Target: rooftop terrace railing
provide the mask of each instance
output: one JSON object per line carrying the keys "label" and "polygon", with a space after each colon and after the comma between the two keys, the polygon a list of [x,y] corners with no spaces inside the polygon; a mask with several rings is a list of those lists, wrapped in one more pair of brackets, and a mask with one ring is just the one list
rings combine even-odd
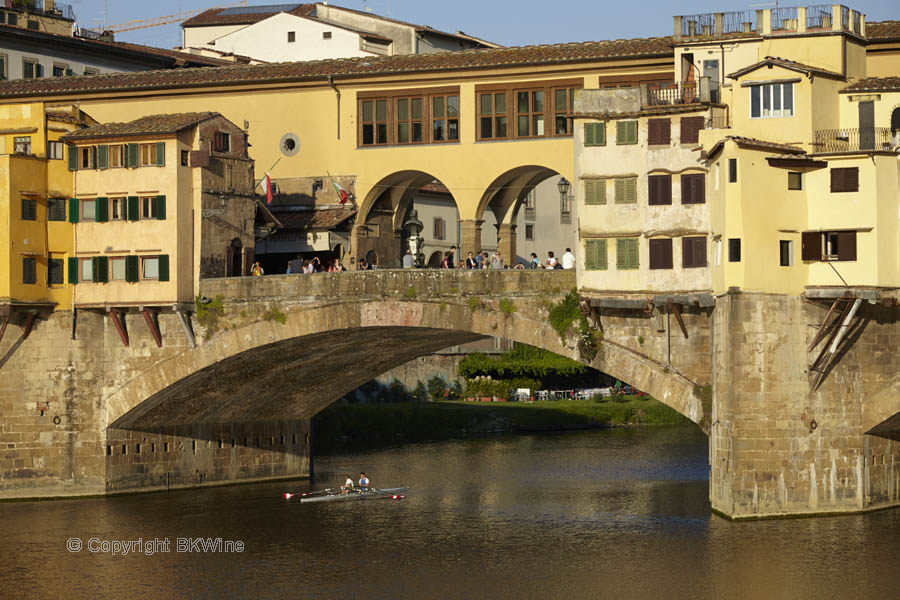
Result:
{"label": "rooftop terrace railing", "polygon": [[691,104],[700,102],[700,87],[698,81],[687,81],[678,83],[674,82],[666,83],[653,83],[647,85],[647,94],[644,104],[646,106],[659,106],[672,105]]}
{"label": "rooftop terrace railing", "polygon": [[815,132],[814,150],[819,153],[894,150],[896,146],[890,128],[850,128],[819,130]]}
{"label": "rooftop terrace railing", "polygon": [[771,10],[771,28],[772,32],[778,32],[782,31],[793,32],[798,31],[799,27],[797,7],[783,7]]}
{"label": "rooftop terrace railing", "polygon": [[26,12],[32,14],[64,19],[74,21],[76,17],[73,7],[68,4],[57,2],[47,2],[44,0],[0,0],[0,8],[11,10]]}
{"label": "rooftop terrace railing", "polygon": [[865,18],[862,13],[839,4],[817,5],[786,7],[779,7],[748,11],[723,12],[674,16],[674,39],[705,37],[720,37],[738,34],[777,35],[829,31],[842,31],[864,36],[865,26]]}

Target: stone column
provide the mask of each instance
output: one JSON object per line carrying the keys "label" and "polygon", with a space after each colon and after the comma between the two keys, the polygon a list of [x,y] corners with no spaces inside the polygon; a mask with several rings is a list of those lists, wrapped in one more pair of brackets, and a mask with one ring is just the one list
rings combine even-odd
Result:
{"label": "stone column", "polygon": [[483,220],[477,219],[472,219],[468,220],[460,220],[459,224],[460,230],[460,239],[458,255],[458,260],[465,260],[469,251],[478,252],[481,250],[481,241]]}
{"label": "stone column", "polygon": [[503,259],[505,265],[509,265],[511,268],[515,266],[517,258],[516,255],[516,224],[500,223],[498,230],[498,249]]}

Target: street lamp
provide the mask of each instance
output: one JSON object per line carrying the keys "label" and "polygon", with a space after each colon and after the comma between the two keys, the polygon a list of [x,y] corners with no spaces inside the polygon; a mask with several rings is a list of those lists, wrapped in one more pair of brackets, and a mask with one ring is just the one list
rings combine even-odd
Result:
{"label": "street lamp", "polygon": [[563,177],[561,177],[557,184],[560,195],[560,210],[561,220],[565,222],[569,216],[568,201],[568,195],[570,188],[570,183]]}
{"label": "street lamp", "polygon": [[421,242],[420,234],[424,227],[423,223],[417,218],[417,211],[412,209],[410,216],[403,224],[403,229],[407,231],[408,239],[409,249],[417,264],[420,263],[418,255],[421,249],[419,246]]}

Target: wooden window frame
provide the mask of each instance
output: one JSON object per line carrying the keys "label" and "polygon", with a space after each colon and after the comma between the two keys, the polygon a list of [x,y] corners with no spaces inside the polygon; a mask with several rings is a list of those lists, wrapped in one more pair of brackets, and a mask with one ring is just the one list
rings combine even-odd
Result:
{"label": "wooden window frame", "polygon": [[[97,222],[97,207],[96,198],[92,198],[88,199],[79,199],[78,204],[79,216],[80,222]],[[86,206],[93,206],[93,215],[89,217],[86,216],[85,211]]]}
{"label": "wooden window frame", "polygon": [[446,221],[443,217],[439,217],[435,216],[437,217],[433,217],[433,239],[438,240],[446,240]]}
{"label": "wooden window frame", "polygon": [[[77,277],[77,281],[79,284],[84,283],[94,283],[96,279],[96,274],[94,271],[95,262],[93,257],[79,257],[77,260],[77,266],[78,270]],[[91,279],[86,279],[84,278],[85,264],[91,265]]]}
{"label": "wooden window frame", "polygon": [[127,197],[123,196],[118,197],[109,197],[109,221],[127,221]]}
{"label": "wooden window frame", "polygon": [[793,240],[779,240],[779,265],[785,267],[790,267],[794,266],[794,257]]}
{"label": "wooden window frame", "polygon": [[[394,124],[396,129],[395,134],[396,145],[416,145],[425,143],[426,137],[426,125],[423,119],[425,113],[424,98],[421,96],[404,96],[402,97],[395,97],[392,101],[394,105],[396,118]],[[400,140],[400,129],[401,125],[407,125],[407,141]],[[419,126],[419,141],[413,139],[414,127],[417,122]],[[419,104],[419,116],[414,118],[413,104],[417,101]],[[406,102],[406,118],[402,118],[400,106],[402,102]]]}
{"label": "wooden window frame", "polygon": [[47,158],[51,160],[63,160],[65,157],[65,146],[64,142],[51,140],[52,141],[48,141]]}
{"label": "wooden window frame", "polygon": [[[547,111],[548,105],[547,100],[548,90],[544,88],[533,89],[529,88],[516,88],[514,92],[514,121],[515,125],[514,132],[516,139],[546,138],[548,118]],[[522,118],[526,119],[527,125],[527,133],[523,135],[520,131],[519,123]],[[527,110],[521,110],[520,105],[520,98],[523,94],[527,105]],[[540,123],[541,133],[536,133],[538,123]],[[538,106],[538,95],[540,95],[540,103]]]}
{"label": "wooden window frame", "polygon": [[37,272],[36,274],[37,260],[33,257],[23,257],[22,262],[22,285],[37,285]]}
{"label": "wooden window frame", "polygon": [[[430,144],[455,143],[459,142],[460,126],[460,99],[459,94],[432,94],[428,96],[428,105],[431,111],[430,114],[431,131]],[[450,116],[450,98],[455,98],[456,108],[456,115]],[[443,122],[443,138],[439,139],[436,135],[438,122]],[[442,100],[443,109],[441,115],[437,115],[437,109],[436,100]],[[450,123],[455,121],[455,137],[450,137],[451,131]]]}
{"label": "wooden window frame", "polygon": [[32,155],[32,140],[31,136],[14,136],[13,141],[13,153],[17,154]]}
{"label": "wooden window frame", "polygon": [[[688,236],[682,238],[682,268],[686,269],[697,268],[704,268],[708,267],[708,259],[707,238],[704,236]],[[697,247],[702,245],[702,253]]]}
{"label": "wooden window frame", "polygon": [[671,174],[659,174],[648,176],[648,206],[668,206],[672,205],[672,178]]}
{"label": "wooden window frame", "polygon": [[231,132],[217,131],[214,132],[212,150],[215,152],[227,153],[231,152]]}
{"label": "wooden window frame", "polygon": [[802,172],[788,172],[788,184],[787,189],[793,191],[799,191],[803,189],[803,181]]}
{"label": "wooden window frame", "polygon": [[[787,118],[795,116],[794,103],[795,97],[793,89],[793,82],[776,82],[749,86],[748,112],[751,119],[770,118]],[[758,104],[759,114],[754,115],[754,96],[758,97]],[[769,104],[769,114],[765,114],[765,102],[768,98]],[[788,97],[790,101],[790,109],[786,108],[785,104]],[[776,98],[780,107],[775,109]],[[789,93],[784,92],[789,89]]]}
{"label": "wooden window frame", "polygon": [[[359,103],[358,112],[359,120],[358,147],[368,147],[387,146],[391,145],[390,109],[392,103],[390,97],[385,96],[380,98],[360,98]],[[372,126],[372,143],[364,143],[366,126]],[[384,102],[384,119],[378,119],[378,102]],[[372,106],[371,120],[365,117],[365,105],[370,102]],[[380,138],[378,134],[379,126],[384,126],[384,137],[383,141],[379,141]]]}
{"label": "wooden window frame", "polygon": [[[588,239],[584,241],[584,250],[585,254],[584,267],[585,271],[605,271],[609,269],[608,258],[608,239]],[[592,247],[597,249],[592,251]],[[592,256],[593,252],[597,256]]]}
{"label": "wooden window frame", "polygon": [[531,223],[527,223],[525,226],[525,239],[532,242],[535,238],[534,233],[535,224]]}
{"label": "wooden window frame", "polygon": [[51,222],[66,222],[66,198],[48,198],[48,209],[47,220]]}
{"label": "wooden window frame", "polygon": [[[570,87],[551,87],[552,115],[553,132],[551,137],[568,137],[573,134],[574,94],[575,88]],[[558,108],[557,101],[558,92],[564,93],[564,100],[566,108],[562,110]],[[560,119],[563,119],[563,131],[559,132]]]}
{"label": "wooden window frame", "polygon": [[[52,66],[51,71],[53,77],[61,77],[66,76],[67,72],[69,68],[68,64],[62,63],[54,62]],[[61,72],[58,76],[56,73],[57,69],[61,69]]]}
{"label": "wooden window frame", "polygon": [[859,191],[859,167],[835,167],[830,169],[830,193],[851,193]]}
{"label": "wooden window frame", "polygon": [[[159,275],[160,255],[140,255],[139,272],[139,281],[159,281]],[[145,266],[148,260],[155,260],[157,261],[156,265],[157,275],[156,277],[149,277],[145,276]]]}
{"label": "wooden window frame", "polygon": [[288,31],[287,34],[287,43],[295,43],[296,39],[296,32],[294,31]]}
{"label": "wooden window frame", "polygon": [[681,201],[682,205],[693,204],[705,204],[705,193],[706,173],[686,173],[681,175],[680,181],[681,185]]}
{"label": "wooden window frame", "polygon": [[24,221],[37,221],[37,203],[35,199],[31,198],[21,198],[20,205],[20,218]]}
{"label": "wooden window frame", "polygon": [[[574,129],[573,120],[574,91],[584,88],[584,79],[580,78],[549,81],[529,81],[504,84],[485,84],[475,86],[475,100],[478,117],[475,121],[476,142],[486,141],[539,139],[572,137]],[[492,107],[496,110],[496,96],[499,92],[505,94],[506,104],[506,112],[502,114],[494,112],[489,115],[482,112],[482,95],[492,94]],[[556,91],[567,91],[567,112],[556,111]],[[529,124],[528,135],[520,135],[518,124],[519,116],[528,116]],[[492,137],[483,136],[482,118],[492,117]],[[506,136],[496,136],[497,117],[506,117]],[[566,117],[566,133],[556,133],[556,117],[564,113]],[[528,93],[528,112],[519,112],[518,95],[520,93]],[[543,106],[541,110],[534,110],[534,92],[541,92],[543,96]],[[543,134],[539,135],[534,134],[535,117],[543,117]]]}
{"label": "wooden window frame", "polygon": [[[377,147],[459,143],[461,116],[459,86],[447,86],[436,88],[427,88],[378,92],[364,92],[357,94],[357,149]],[[421,121],[423,133],[421,142],[399,142],[399,123],[419,121],[412,119],[399,120],[398,99],[421,99],[422,103]],[[455,120],[455,139],[435,139],[435,126],[438,121],[444,121],[443,136],[448,138],[451,130],[450,122]],[[443,107],[443,116],[434,115],[434,102],[442,97]],[[378,118],[378,104],[382,100],[385,104],[384,120]],[[372,126],[372,143],[364,143],[366,128]],[[372,102],[372,120],[365,118],[365,105]],[[457,115],[447,115],[449,104],[455,104]],[[384,141],[379,142],[378,129],[383,125],[385,134]],[[451,103],[450,98],[455,98]]]}
{"label": "wooden window frame", "polygon": [[158,220],[157,196],[140,196],[139,220],[143,221],[148,220]]}
{"label": "wooden window frame", "polygon": [[647,136],[648,146],[667,146],[671,145],[671,118],[650,118],[647,122]]}
{"label": "wooden window frame", "polygon": [[[607,140],[606,132],[607,126],[606,122],[601,122],[597,123],[584,123],[584,147],[601,147],[606,146]],[[598,133],[599,137],[603,140],[598,140]]]}
{"label": "wooden window frame", "polygon": [[97,164],[97,150],[96,146],[82,146],[78,148],[78,170],[82,170],[95,169]]}
{"label": "wooden window frame", "polygon": [[[476,98],[478,113],[478,120],[476,126],[476,139],[481,141],[505,140],[510,139],[509,96],[508,90],[502,90],[476,92]],[[484,135],[484,131],[485,119],[491,124],[491,134],[487,136]],[[504,120],[503,126],[506,131],[503,135],[498,135],[498,126],[501,119]],[[484,98],[490,98],[490,112],[484,112]],[[498,96],[503,95],[503,112],[498,112]]]}
{"label": "wooden window frame", "polygon": [[[858,230],[844,230],[842,231],[809,231],[801,233],[801,260],[808,262],[852,262],[857,260]],[[836,253],[834,248],[835,244],[837,246]]]}
{"label": "wooden window frame", "polygon": [[[23,67],[22,70],[22,79],[38,79],[43,78],[43,65],[41,64],[39,59],[23,57],[22,62]],[[30,77],[27,75],[28,65],[31,65],[31,70],[32,74]]]}
{"label": "wooden window frame", "polygon": [[[55,258],[51,257],[48,258],[47,279],[47,283],[48,287],[59,286],[65,285],[65,260],[62,258]],[[54,281],[54,275],[57,275],[57,280]]]}
{"label": "wooden window frame", "polygon": [[139,146],[139,167],[156,166],[156,143],[141,143]]}
{"label": "wooden window frame", "polygon": [[[126,147],[124,144],[114,144],[108,146],[108,155],[107,164],[108,168],[124,168],[127,162]],[[118,162],[118,165],[113,163]]]}
{"label": "wooden window frame", "polygon": [[672,238],[656,238],[648,240],[649,252],[649,270],[670,270],[674,268],[673,253],[673,242]]}
{"label": "wooden window frame", "polygon": [[[117,281],[126,282],[127,280],[126,272],[127,266],[127,256],[111,256],[109,259],[109,281]],[[121,263],[122,274],[121,278],[114,277],[115,271],[114,265],[118,264]]]}

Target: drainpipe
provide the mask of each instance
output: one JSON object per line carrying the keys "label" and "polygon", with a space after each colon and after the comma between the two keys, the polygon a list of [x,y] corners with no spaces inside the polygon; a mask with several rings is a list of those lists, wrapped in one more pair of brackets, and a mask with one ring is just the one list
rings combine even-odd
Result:
{"label": "drainpipe", "polygon": [[671,354],[670,331],[670,317],[669,305],[667,302],[666,307],[665,320],[666,342],[666,364],[667,366],[671,365]]}
{"label": "drainpipe", "polygon": [[329,74],[327,78],[329,86],[335,91],[336,95],[337,116],[337,120],[336,124],[337,128],[337,139],[340,140],[340,108],[341,94],[339,90],[335,85],[333,75]]}

